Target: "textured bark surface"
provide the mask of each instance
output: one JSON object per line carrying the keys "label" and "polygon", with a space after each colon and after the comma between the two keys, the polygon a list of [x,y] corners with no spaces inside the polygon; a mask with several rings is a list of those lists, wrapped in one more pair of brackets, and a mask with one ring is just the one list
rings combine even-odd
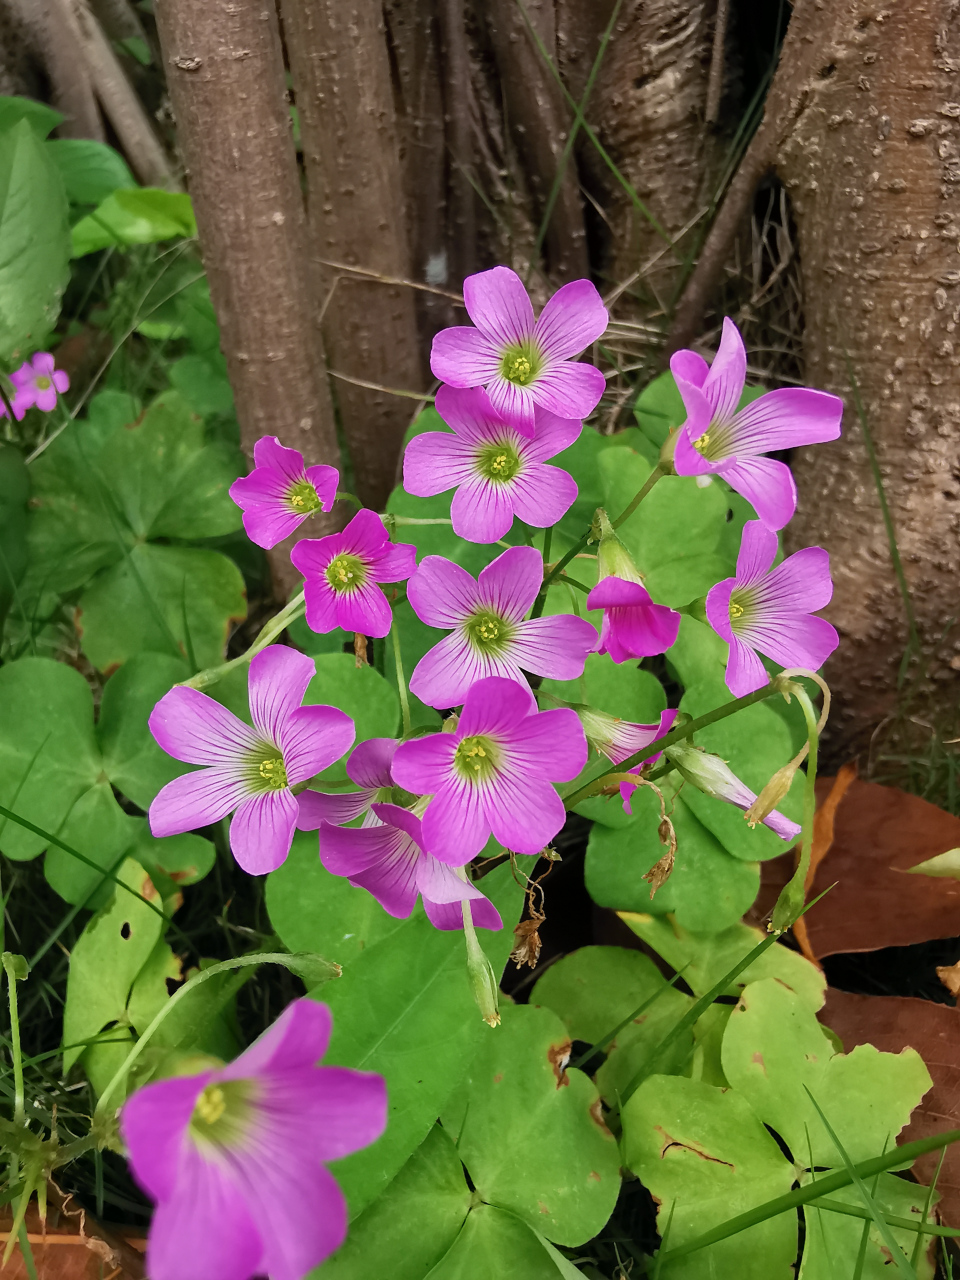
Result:
{"label": "textured bark surface", "polygon": [[[345,4],[335,0],[284,0],[282,11],[289,61],[295,82],[307,181],[311,256],[319,267],[328,296],[324,300],[323,330],[330,370],[348,377],[410,391],[423,390],[415,301],[411,289],[367,280],[336,271],[327,264],[334,261],[395,278],[408,278],[411,273],[398,127],[381,6],[363,0]],[[409,400],[335,379],[334,390],[362,501],[380,509],[393,485],[398,451],[413,407]]]}
{"label": "textured bark surface", "polygon": [[905,0],[880,7],[869,0],[806,4],[807,18],[819,30],[816,73],[797,87],[805,102],[777,163],[793,202],[804,274],[806,381],[846,397],[843,440],[801,452],[794,465],[800,493],[799,513],[787,536],[794,546],[819,542],[830,551],[836,593],[827,614],[841,632],[841,646],[826,670],[836,697],[834,749],[852,750],[897,703],[896,676],[908,630],[862,432],[853,403],[848,362],[860,387],[934,684],[934,713],[956,699],[954,659],[960,645],[956,629],[941,643],[941,635],[957,617],[960,515],[960,360],[955,349],[960,318],[960,76],[960,10],[953,0]]}
{"label": "textured bark surface", "polygon": [[[278,27],[273,7],[247,0],[157,0],[156,14],[168,81],[213,300],[221,327],[221,340],[235,396],[243,446],[249,456],[260,435],[277,435],[285,445],[300,449],[309,463],[339,464],[339,455],[319,333],[311,318],[315,312],[307,268],[306,223],[291,132]],[[271,558],[275,576],[288,585],[295,578],[281,546]]]}

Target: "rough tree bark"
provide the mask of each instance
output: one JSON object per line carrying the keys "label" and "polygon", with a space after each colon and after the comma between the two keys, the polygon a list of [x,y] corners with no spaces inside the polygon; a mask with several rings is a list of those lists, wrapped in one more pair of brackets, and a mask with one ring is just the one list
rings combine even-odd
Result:
{"label": "rough tree bark", "polygon": [[[415,300],[410,288],[367,280],[329,265],[339,263],[398,279],[410,278],[411,269],[397,123],[381,7],[364,0],[345,5],[337,0],[282,0],[282,15],[300,122],[307,182],[311,253],[320,269],[325,290],[323,332],[332,373],[412,392],[423,390]],[[412,407],[410,401],[337,379],[334,390],[361,500],[379,510],[394,484],[396,458]]]}
{"label": "rough tree bark", "polygon": [[[307,265],[306,222],[291,130],[277,17],[272,6],[245,0],[158,0],[155,14],[213,301],[221,325],[222,343],[235,396],[243,446],[249,456],[258,437],[271,434],[302,452],[309,463],[339,463],[333,414]],[[292,585],[294,575],[282,546],[271,559],[275,577],[282,586]]]}

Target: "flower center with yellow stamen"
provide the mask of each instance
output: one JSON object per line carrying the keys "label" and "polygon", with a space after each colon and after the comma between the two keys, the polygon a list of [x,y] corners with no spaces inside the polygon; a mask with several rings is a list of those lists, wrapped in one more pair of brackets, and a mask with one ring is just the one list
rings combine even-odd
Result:
{"label": "flower center with yellow stamen", "polygon": [[196,1102],[189,1123],[190,1135],[199,1146],[220,1146],[235,1145],[245,1137],[250,1116],[250,1102],[254,1087],[253,1082],[246,1080],[237,1080],[208,1085],[201,1093]]}
{"label": "flower center with yellow stamen", "polygon": [[196,1103],[194,1110],[194,1118],[198,1121],[210,1126],[216,1123],[222,1116],[226,1109],[227,1103],[222,1087],[216,1085],[207,1087],[200,1096]]}
{"label": "flower center with yellow stamen", "polygon": [[292,485],[287,494],[287,501],[297,514],[308,514],[320,509],[321,503],[314,486],[307,481],[301,481]]}
{"label": "flower center with yellow stamen", "polygon": [[35,386],[37,390],[46,390],[50,388],[52,384],[52,380],[46,376],[42,375],[35,378]]}
{"label": "flower center with yellow stamen", "polygon": [[710,436],[709,432],[704,432],[698,439],[693,442],[696,449],[702,453],[706,450],[709,445],[710,440]]}
{"label": "flower center with yellow stamen", "polygon": [[500,372],[504,378],[518,386],[527,386],[537,377],[541,370],[543,363],[541,354],[530,341],[506,347],[501,357]]}
{"label": "flower center with yellow stamen", "polygon": [[742,606],[735,602],[731,601],[730,604],[730,617],[732,621],[743,616],[744,610]]}
{"label": "flower center with yellow stamen", "polygon": [[738,588],[731,593],[728,609],[728,614],[731,627],[735,632],[741,631],[745,626],[749,626],[755,614],[754,603],[754,594],[750,589]]}
{"label": "flower center with yellow stamen", "polygon": [[278,790],[286,788],[288,783],[285,765],[282,757],[272,757],[264,760],[259,764],[258,771],[260,777],[266,785],[267,789]]}
{"label": "flower center with yellow stamen", "polygon": [[461,778],[474,782],[485,782],[496,774],[499,755],[495,743],[486,735],[474,735],[463,739],[457,747],[454,758],[454,766]]}
{"label": "flower center with yellow stamen", "polygon": [[474,648],[482,652],[494,653],[504,650],[514,635],[514,625],[490,610],[480,610],[469,617],[464,625],[467,636]]}
{"label": "flower center with yellow stamen", "polygon": [[505,483],[514,479],[522,468],[522,462],[516,446],[507,441],[501,441],[486,445],[477,453],[476,463],[478,472],[486,479],[498,483]]}
{"label": "flower center with yellow stamen", "polygon": [[326,568],[326,577],[330,586],[339,593],[355,590],[363,586],[366,579],[364,564],[358,556],[347,553],[343,553],[335,557]]}

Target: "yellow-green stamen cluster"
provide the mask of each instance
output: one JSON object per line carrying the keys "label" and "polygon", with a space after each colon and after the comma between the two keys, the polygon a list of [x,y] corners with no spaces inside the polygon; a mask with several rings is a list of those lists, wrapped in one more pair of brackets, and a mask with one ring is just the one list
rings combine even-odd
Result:
{"label": "yellow-green stamen cluster", "polygon": [[35,378],[35,386],[37,390],[48,390],[52,385],[52,380],[43,374]]}
{"label": "yellow-green stamen cluster", "polygon": [[478,783],[487,781],[496,774],[497,768],[498,753],[492,740],[484,735],[476,735],[462,739],[457,748],[454,757],[454,766],[461,778]]}
{"label": "yellow-green stamen cluster", "polygon": [[287,500],[292,510],[298,514],[309,514],[320,509],[321,503],[314,486],[306,480],[293,484],[287,494]]}
{"label": "yellow-green stamen cluster", "polygon": [[476,464],[478,472],[486,479],[498,483],[506,483],[514,479],[521,469],[522,463],[516,447],[508,441],[499,441],[485,446],[478,452]]}
{"label": "yellow-green stamen cluster", "polygon": [[282,756],[273,756],[260,761],[258,768],[258,774],[265,788],[269,790],[279,790],[288,787],[288,781],[285,766]]}
{"label": "yellow-green stamen cluster", "polygon": [[540,372],[543,362],[541,355],[532,342],[528,341],[523,343],[509,346],[504,351],[501,358],[500,371],[503,377],[518,386],[526,386],[533,382]]}
{"label": "yellow-green stamen cluster", "polygon": [[327,567],[325,572],[328,583],[336,592],[341,593],[358,589],[364,585],[366,578],[366,573],[363,563],[358,556],[347,553],[342,553],[334,558]]}
{"label": "yellow-green stamen cluster", "polygon": [[219,1147],[235,1146],[244,1139],[249,1127],[251,1095],[253,1087],[252,1081],[238,1080],[211,1084],[203,1090],[198,1098],[189,1122],[189,1133],[197,1145]]}
{"label": "yellow-green stamen cluster", "polygon": [[474,648],[484,652],[498,652],[505,648],[513,636],[514,628],[511,623],[492,611],[481,610],[470,616],[464,625],[467,636]]}
{"label": "yellow-green stamen cluster", "polygon": [[753,613],[753,605],[752,592],[742,589],[735,589],[731,593],[729,604],[729,618],[731,626],[734,631],[740,630],[751,622]]}

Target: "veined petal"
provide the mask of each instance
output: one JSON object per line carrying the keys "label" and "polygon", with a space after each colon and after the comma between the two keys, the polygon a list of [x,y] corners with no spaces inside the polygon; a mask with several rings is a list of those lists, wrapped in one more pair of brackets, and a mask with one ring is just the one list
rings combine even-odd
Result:
{"label": "veined petal", "polygon": [[[278,502],[277,504],[251,504],[243,511],[242,520],[244,529],[251,541],[262,548],[271,549],[284,539],[292,535],[307,518],[309,514],[303,514],[287,509]],[[234,492],[235,486],[231,486],[230,495],[237,504],[243,506],[243,500]]]}
{"label": "veined petal", "polygon": [[230,846],[237,863],[249,874],[260,875],[274,870],[284,862],[289,853],[299,812],[296,799],[287,788],[251,796],[239,805],[230,824]]}
{"label": "veined petal", "polygon": [[123,1139],[129,1153],[130,1167],[138,1184],[155,1200],[168,1200],[176,1193],[182,1146],[185,1140],[187,1127],[197,1099],[211,1079],[213,1072],[207,1071],[196,1075],[166,1079],[155,1082],[135,1091],[123,1106],[120,1118]]}
{"label": "veined petal", "polygon": [[409,680],[410,691],[428,705],[441,709],[455,707],[461,704],[474,683],[489,676],[498,676],[527,685],[519,668],[511,659],[509,654],[484,653],[472,646],[462,631],[457,630],[445,637],[420,660]]}
{"label": "veined petal", "polygon": [[438,904],[459,902],[465,899],[472,900],[485,896],[473,884],[462,879],[453,868],[439,861],[429,854],[425,853],[420,858],[417,869],[417,879],[418,889],[424,898]]}
{"label": "veined petal", "polygon": [[783,667],[802,667],[814,671],[820,668],[839,645],[839,637],[835,628],[823,618],[802,613],[774,615],[768,619],[761,617],[739,632],[745,643],[755,648]]}
{"label": "veined petal", "polygon": [[377,582],[396,583],[406,580],[416,569],[416,548],[413,544],[395,543],[387,543],[372,560],[369,567],[370,576]]}
{"label": "veined petal", "polygon": [[313,659],[285,645],[274,644],[256,654],[250,662],[248,680],[248,692],[251,716],[258,731],[268,742],[279,744],[281,731],[286,719],[299,708],[308,685],[316,673],[316,667]]}
{"label": "veined petal", "polygon": [[458,743],[452,734],[436,733],[400,743],[395,754],[391,770],[396,785],[417,795],[432,794],[453,778],[453,759]]}
{"label": "veined petal", "polygon": [[271,1073],[287,1072],[294,1068],[313,1068],[326,1053],[332,1028],[332,1015],[327,1005],[311,999],[301,997],[291,1002],[264,1032],[232,1062],[216,1073],[219,1080],[233,1080]]}
{"label": "veined petal", "polygon": [[325,867],[334,874],[345,876],[354,884],[369,891],[387,912],[396,918],[406,918],[411,914],[417,899],[416,868],[421,851],[405,832],[393,826],[382,824],[374,827],[354,829],[322,827],[320,841],[320,857]]}
{"label": "veined petal", "polygon": [[434,336],[431,349],[430,366],[432,373],[442,382],[456,388],[468,388],[482,386],[498,375],[500,364],[500,353],[495,345],[477,329],[467,326],[457,326],[442,330]]}
{"label": "veined petal", "polygon": [[710,627],[724,640],[731,644],[733,635],[730,619],[730,599],[737,582],[735,578],[728,578],[716,584],[708,591],[705,602],[705,610]]}
{"label": "veined petal", "polygon": [[253,730],[226,708],[207,695],[193,688],[177,686],[164,695],[154,707],[148,721],[148,727],[162,749],[175,758],[191,764],[230,764],[242,759],[256,745],[257,739]]}
{"label": "veined petal", "polygon": [[148,815],[152,834],[157,838],[188,832],[220,820],[250,797],[251,784],[231,767],[210,767],[175,778],[163,787],[151,804]]}
{"label": "veined petal", "polygon": [[595,286],[589,280],[579,279],[562,286],[546,303],[536,323],[534,332],[540,346],[550,360],[561,360],[578,355],[604,333],[609,323],[609,315]]}
{"label": "veined petal", "polygon": [[533,393],[533,388],[543,375],[539,376],[534,384],[527,386],[519,386],[509,381],[498,373],[486,386],[488,396],[494,408],[504,421],[525,437],[533,439],[535,435],[535,409],[537,401]]}
{"label": "veined petal", "polygon": [[733,423],[733,452],[742,457],[811,444],[827,442],[839,438],[844,404],[838,396],[812,389],[792,387],[776,389],[759,397],[737,413]]}
{"label": "veined petal", "polygon": [[[445,383],[437,389],[435,401],[435,409],[439,415],[463,441],[475,444],[497,438],[505,430],[505,424],[499,414],[495,411],[487,393],[482,386],[467,388],[456,387]],[[430,433],[434,438],[436,433]]]}
{"label": "veined petal", "polygon": [[690,384],[677,382],[682,396],[687,414],[686,422],[678,431],[674,447],[674,467],[678,475],[697,475],[717,472],[723,463],[708,461],[692,443],[709,431],[711,408],[702,391]]}
{"label": "veined petal", "polygon": [[723,322],[720,344],[707,376],[702,385],[702,389],[713,410],[712,417],[714,422],[726,422],[733,418],[742,395],[746,376],[746,352],[739,331],[733,321],[726,317]]}
{"label": "veined petal", "polygon": [[455,867],[463,866],[483,850],[490,833],[490,826],[483,811],[486,788],[457,778],[453,778],[435,793],[427,806],[422,822],[423,836],[427,851],[441,861]]}
{"label": "veined petal", "polygon": [[369,808],[375,793],[374,789],[365,788],[353,793],[325,793],[307,789],[296,796],[298,806],[297,829],[303,831],[318,830],[323,822],[333,825],[344,824],[363,814]]}
{"label": "veined petal", "polygon": [[347,1212],[345,1200],[334,1175],[316,1160],[297,1159],[293,1176],[289,1153],[298,1149],[287,1142],[273,1150],[260,1148],[259,1159],[246,1161],[242,1167],[245,1195],[252,1218],[260,1233],[263,1244],[262,1262],[258,1270],[276,1280],[300,1280],[343,1244],[347,1231]]}
{"label": "veined petal", "polygon": [[[304,588],[305,600],[305,616],[308,626],[317,634],[326,634],[339,626],[338,596],[323,576],[305,578]],[[294,558],[294,554],[303,542],[295,545],[291,554],[291,561],[299,568]]]}
{"label": "veined petal", "polygon": [[769,676],[757,654],[734,633],[729,642],[729,656],[725,676],[727,686],[736,698],[752,692],[768,683]]}
{"label": "veined petal", "polygon": [[346,768],[348,776],[361,787],[373,789],[393,786],[391,767],[398,742],[395,738],[372,738],[359,743],[350,756]]}
{"label": "veined petal", "polygon": [[709,366],[704,358],[698,353],[689,349],[682,349],[675,352],[670,359],[670,369],[677,383],[685,382],[696,388],[701,389],[709,373]]}
{"label": "veined petal", "polygon": [[268,469],[279,474],[287,482],[285,488],[304,479],[305,469],[303,454],[296,450],[284,446],[276,436],[261,437],[254,445],[254,462],[257,469]]}
{"label": "veined petal", "polygon": [[506,535],[513,523],[513,498],[514,484],[498,484],[479,475],[474,475],[457,489],[451,504],[451,519],[454,532],[465,540],[484,544],[498,541]]}
{"label": "veined petal", "polygon": [[473,451],[468,443],[455,436],[437,432],[427,432],[413,438],[405,448],[403,466],[403,488],[414,496],[427,497],[442,493],[463,483],[473,475]]}
{"label": "veined petal", "polygon": [[[335,597],[337,625],[348,631],[378,638],[388,635],[392,622],[392,612],[381,588],[374,582],[368,582],[363,586],[344,593],[331,592]],[[312,626],[308,611],[307,622]]]}
{"label": "veined petal", "polygon": [[464,303],[471,320],[488,340],[500,347],[519,344],[534,331],[533,308],[526,290],[519,276],[507,267],[497,266],[491,269],[468,276],[463,285]]}
{"label": "veined petal", "polygon": [[746,522],[743,528],[736,570],[736,584],[738,588],[752,588],[765,579],[776,556],[778,545],[778,538],[776,533],[760,520]]}
{"label": "veined petal", "polygon": [[532,461],[510,483],[510,492],[515,514],[526,523],[539,528],[546,528],[558,522],[574,503],[578,495],[578,487],[572,476],[559,468]]}
{"label": "veined petal", "polygon": [[563,802],[552,786],[541,778],[520,776],[512,773],[500,775],[485,797],[485,815],[495,838],[509,850],[524,854],[537,854],[555,837],[564,824],[566,813]]}
{"label": "veined petal", "polygon": [[[333,1066],[304,1067],[273,1074],[259,1104],[268,1134],[274,1129],[283,1131],[283,1148],[300,1147],[307,1161],[340,1159],[375,1141],[385,1129],[387,1099],[384,1081],[379,1075]],[[306,998],[294,1004],[319,1002]],[[305,1131],[309,1140],[302,1142]]]}
{"label": "veined petal", "polygon": [[535,434],[532,440],[524,442],[520,450],[522,456],[531,460],[543,462],[572,445],[579,437],[583,429],[583,421],[577,418],[564,418],[538,406],[535,415]]}
{"label": "veined petal", "polygon": [[582,420],[594,410],[606,388],[606,381],[602,372],[595,365],[569,360],[552,364],[536,377],[529,387],[537,406],[561,417]]}
{"label": "veined petal", "polygon": [[342,531],[342,549],[346,552],[354,554],[366,560],[373,561],[382,553],[384,548],[389,541],[389,536],[381,517],[374,511],[364,508],[355,514]]}
{"label": "veined petal", "polygon": [[582,676],[587,655],[595,650],[598,642],[597,632],[589,621],[567,614],[528,620],[521,624],[511,646],[511,654],[521,668],[534,674],[559,680],[570,680]]}
{"label": "veined petal", "polygon": [[810,613],[825,607],[832,598],[833,588],[827,551],[818,547],[804,548],[790,556],[774,569],[760,586],[756,597],[764,615],[769,609]]}
{"label": "veined petal", "polygon": [[480,593],[477,582],[463,567],[441,556],[429,555],[424,558],[408,582],[407,595],[418,618],[428,626],[444,629],[457,627],[478,608]]}
{"label": "veined petal", "polygon": [[[151,1223],[145,1265],[151,1280],[247,1280],[258,1272],[263,1255],[263,1240],[251,1216],[247,1202],[230,1171],[217,1163],[205,1161],[196,1150],[189,1146],[185,1149],[174,1196],[156,1205]],[[217,1230],[211,1230],[211,1223],[217,1223]]]}
{"label": "veined petal", "polygon": [[[435,927],[443,931],[452,931],[463,928],[462,901],[454,903],[437,903],[424,896],[423,902],[425,913]],[[503,921],[493,904],[482,893],[480,898],[471,900],[471,917],[475,927],[498,931],[503,928]]]}
{"label": "veined petal", "polygon": [[458,742],[464,738],[476,735],[489,735],[496,737],[509,734],[537,708],[531,693],[527,699],[519,696],[516,684],[511,680],[491,676],[472,685],[464,702],[455,737]]}
{"label": "veined petal", "polygon": [[478,584],[479,601],[498,615],[516,623],[521,621],[533,604],[543,580],[543,558],[534,547],[518,546],[505,551],[479,572]]}
{"label": "veined petal", "polygon": [[277,740],[282,752],[289,784],[294,786],[311,778],[341,758],[355,741],[355,726],[353,720],[340,709],[324,705],[310,705],[296,708],[282,724]]}
{"label": "veined petal", "polygon": [[285,502],[292,482],[283,472],[273,468],[259,468],[235,480],[230,486],[229,493],[234,502],[243,507],[253,504],[279,504]]}
{"label": "veined petal", "polygon": [[554,708],[526,716],[504,739],[508,747],[511,773],[515,772],[526,777],[539,777],[554,782],[571,781],[582,771],[587,759],[587,744],[583,728],[576,712],[568,708]]}
{"label": "veined petal", "polygon": [[765,457],[751,458],[737,458],[733,464],[728,464],[721,469],[722,477],[743,497],[753,506],[759,519],[771,529],[779,530],[787,524],[795,512],[797,499],[796,488],[790,469],[784,463]]}

